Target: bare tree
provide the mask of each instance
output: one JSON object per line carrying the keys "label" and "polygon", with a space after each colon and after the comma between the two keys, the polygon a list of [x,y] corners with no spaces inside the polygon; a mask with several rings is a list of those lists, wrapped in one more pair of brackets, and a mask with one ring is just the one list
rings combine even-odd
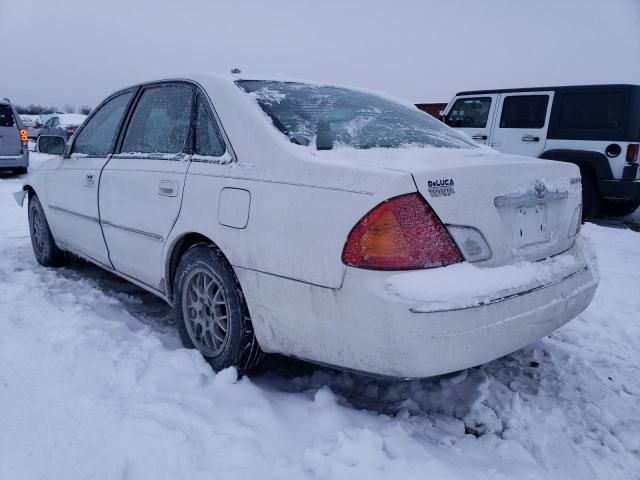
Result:
{"label": "bare tree", "polygon": [[36,104],[31,104],[26,107],[26,109],[28,114],[36,115],[40,114],[43,110],[43,106]]}
{"label": "bare tree", "polygon": [[65,104],[64,109],[65,112],[68,113],[75,113],[76,111],[75,107],[74,106],[69,104]]}
{"label": "bare tree", "polygon": [[90,107],[86,105],[82,105],[80,108],[79,113],[86,115],[88,115],[90,114],[92,110],[91,107]]}

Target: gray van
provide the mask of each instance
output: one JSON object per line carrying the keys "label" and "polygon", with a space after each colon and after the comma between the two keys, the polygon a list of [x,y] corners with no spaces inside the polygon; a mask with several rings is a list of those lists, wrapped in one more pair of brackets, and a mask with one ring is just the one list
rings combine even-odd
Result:
{"label": "gray van", "polygon": [[24,129],[20,118],[9,100],[9,98],[0,99],[0,170],[8,169],[20,173],[26,173],[29,165],[28,136],[26,129]]}

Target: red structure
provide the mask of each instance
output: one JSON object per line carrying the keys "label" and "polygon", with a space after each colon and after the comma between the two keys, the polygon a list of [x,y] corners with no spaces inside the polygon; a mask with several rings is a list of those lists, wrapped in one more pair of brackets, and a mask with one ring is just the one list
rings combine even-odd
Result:
{"label": "red structure", "polygon": [[439,119],[440,111],[444,110],[448,103],[421,103],[416,105],[419,109],[429,114],[438,119]]}

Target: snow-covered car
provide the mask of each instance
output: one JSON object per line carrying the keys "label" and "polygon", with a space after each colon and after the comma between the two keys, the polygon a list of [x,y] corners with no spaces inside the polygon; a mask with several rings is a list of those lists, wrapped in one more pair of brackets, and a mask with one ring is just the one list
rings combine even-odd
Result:
{"label": "snow-covered car", "polygon": [[36,139],[40,133],[40,131],[42,124],[40,120],[39,115],[32,115],[24,114],[20,115],[23,125],[27,132],[28,139]]}
{"label": "snow-covered car", "polygon": [[595,257],[579,234],[581,199],[579,169],[574,165],[502,154],[475,144],[469,138],[402,101],[365,91],[322,84],[233,76],[198,75],[137,85],[114,93],[96,109],[66,146],[60,137],[40,137],[40,150],[57,154],[28,176],[22,191],[15,194],[20,205],[28,195],[28,217],[35,258],[44,266],[60,265],[69,251],[133,282],[174,305],[181,339],[186,347],[197,348],[216,370],[232,365],[245,372],[257,365],[265,352],[275,352],[341,368],[393,377],[424,377],[455,371],[503,356],[541,338],[575,317],[589,305],[599,282]]}
{"label": "snow-covered car", "polygon": [[86,118],[88,117],[83,114],[56,114],[48,117],[48,118],[38,133],[38,135],[61,136],[67,138],[67,139],[71,137]]}

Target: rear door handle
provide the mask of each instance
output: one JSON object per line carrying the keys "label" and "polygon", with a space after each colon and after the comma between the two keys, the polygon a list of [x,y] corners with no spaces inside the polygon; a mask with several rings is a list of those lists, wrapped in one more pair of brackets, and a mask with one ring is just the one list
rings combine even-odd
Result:
{"label": "rear door handle", "polygon": [[178,183],[174,181],[166,180],[160,180],[159,185],[158,194],[164,196],[172,197],[176,197],[178,193]]}
{"label": "rear door handle", "polygon": [[485,141],[489,138],[488,137],[487,135],[477,134],[475,135],[473,135],[472,138],[474,140],[481,140]]}
{"label": "rear door handle", "polygon": [[537,142],[541,139],[539,137],[531,135],[526,135],[522,137],[522,141],[525,142]]}

